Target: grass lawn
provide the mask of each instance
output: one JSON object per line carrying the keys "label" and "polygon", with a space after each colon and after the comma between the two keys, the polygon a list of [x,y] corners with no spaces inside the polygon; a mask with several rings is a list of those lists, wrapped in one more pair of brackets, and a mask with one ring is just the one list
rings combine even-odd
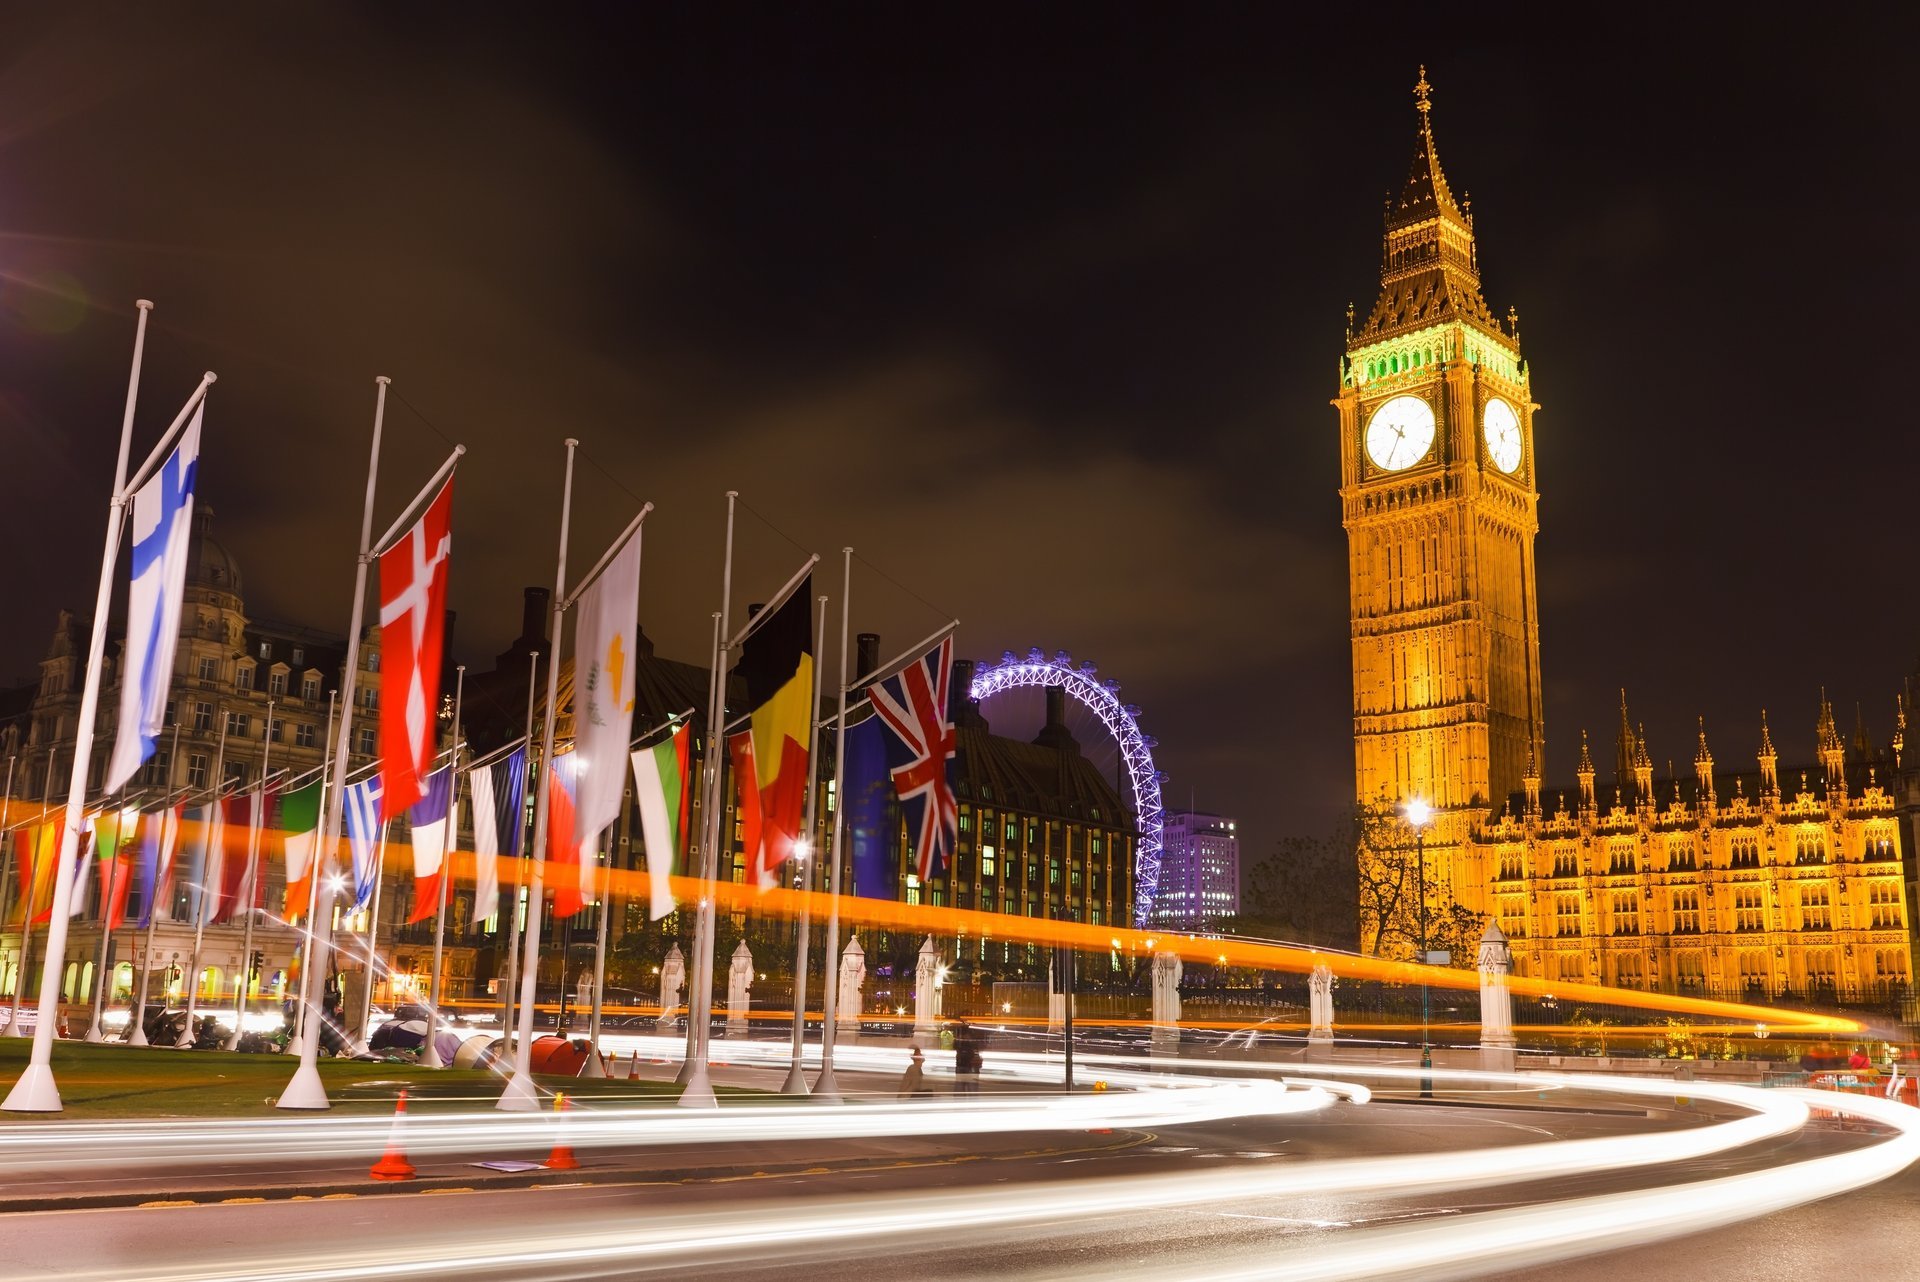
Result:
{"label": "grass lawn", "polygon": [[[124,1118],[283,1116],[272,1105],[298,1065],[296,1058],[281,1055],[172,1050],[58,1040],[51,1060],[65,1111],[52,1115],[0,1113],[0,1126],[35,1123],[42,1115],[78,1121]],[[322,1058],[318,1067],[335,1111],[390,1113],[400,1089],[409,1091],[409,1110],[430,1111],[492,1107],[506,1080],[487,1071],[420,1068],[412,1065]],[[583,1099],[668,1100],[680,1089],[669,1082],[538,1077],[539,1085]],[[0,1091],[10,1088],[28,1061],[30,1038],[0,1038]],[[719,1095],[777,1097],[761,1092],[718,1087]]]}

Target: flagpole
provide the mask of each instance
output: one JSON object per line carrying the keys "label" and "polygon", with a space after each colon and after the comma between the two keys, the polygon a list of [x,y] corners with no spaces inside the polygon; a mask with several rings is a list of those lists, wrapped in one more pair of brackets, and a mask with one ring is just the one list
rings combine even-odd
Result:
{"label": "flagpole", "polygon": [[[611,870],[615,825],[606,831],[607,847],[604,867],[600,871],[596,887],[597,902],[596,947],[594,985],[589,1017],[590,1059],[583,1076],[604,1076],[598,1046],[602,1020],[606,949],[611,892]],[[625,809],[624,805],[620,822],[624,823]]]}
{"label": "flagpole", "polygon": [[521,803],[513,817],[513,847],[517,850],[511,896],[504,925],[506,940],[506,974],[501,993],[502,1002],[501,1027],[503,1051],[510,1050],[513,1042],[515,985],[519,970],[520,916],[526,848],[525,813],[526,788],[533,756],[533,733],[538,650],[529,652],[529,683],[527,701],[525,744],[526,758],[522,764]]}
{"label": "flagpole", "polygon": [[[321,832],[316,832],[315,848],[311,856],[312,864],[308,877],[307,903],[304,912],[306,926],[299,950],[299,961],[302,985],[312,962],[312,944],[315,933],[320,879],[324,868],[320,843]],[[296,1002],[292,1034],[288,1047],[304,1045],[306,1007],[303,1002]],[[336,717],[341,691],[329,692],[329,708],[326,743],[331,747],[336,726]],[[320,781],[323,803],[331,777],[329,760],[323,758],[320,768]]]}
{"label": "flagpole", "polygon": [[235,1023],[224,1049],[237,1050],[241,1039],[252,970],[252,947],[256,909],[260,894],[260,846],[268,817],[267,781],[270,776],[272,730],[275,701],[271,699],[267,703],[266,720],[263,729],[263,751],[258,805],[249,832],[248,847],[247,898],[241,957],[241,976]]}
{"label": "flagpole", "polygon": [[[369,564],[372,560],[371,535],[386,394],[390,378],[376,376],[376,409],[355,575],[355,582],[342,683],[343,703],[333,749],[333,781],[325,797],[325,815],[314,855],[316,891],[330,864],[337,860],[347,771],[347,759]],[[325,968],[328,944],[323,939],[319,909],[323,905],[330,920],[333,898],[330,890],[316,897],[316,913],[310,917],[306,962],[302,969],[300,1000],[302,1019],[299,1066],[277,1101],[278,1108],[311,1110],[331,1107],[317,1069],[321,1020],[305,1017],[316,997],[315,974]]]}
{"label": "flagpole", "polygon": [[[707,693],[709,730],[716,715],[724,719],[723,697],[716,690],[716,678],[721,666],[722,625],[720,612],[712,614],[713,635],[710,646],[709,683]],[[688,1009],[682,1067],[676,1078],[676,1084],[684,1087],[692,1074],[696,1045],[692,990],[690,984],[687,999]],[[706,836],[705,807],[707,803],[709,758],[702,752],[703,775],[701,785],[702,824],[697,850],[703,867]],[[702,902],[696,904],[696,931],[691,952],[696,976],[698,971],[699,942],[701,937],[700,910],[704,905],[704,895]]]}
{"label": "flagpole", "polygon": [[116,561],[126,513],[126,480],[147,322],[153,303],[138,299],[136,337],[102,555],[68,796],[55,871],[52,916],[49,923],[47,960],[43,961],[38,1014],[29,1064],[0,1107],[13,1112],[59,1112],[62,1106],[50,1059],[56,1021],[67,928],[66,915],[72,891],[72,863],[77,847],[99,700],[103,658]]}
{"label": "flagpole", "polygon": [[[819,709],[822,673],[820,659],[824,651],[827,595],[818,597],[820,609],[817,622],[809,721],[808,766],[804,830],[808,847],[801,870],[802,898],[793,986],[794,1013],[790,1070],[780,1093],[805,1096],[809,1093],[802,1065],[807,984],[808,980],[811,893],[818,852],[814,848],[818,759]],[[832,978],[830,958],[828,983]]]}
{"label": "flagpole", "polygon": [[438,879],[434,943],[429,993],[426,1043],[420,1058],[421,1065],[431,1068],[441,1068],[446,1066],[438,1052],[436,1035],[440,1018],[439,1011],[442,993],[442,967],[445,923],[450,875],[450,855],[456,844],[461,718],[465,665],[460,663],[456,668],[456,690],[453,719],[453,738],[450,759],[446,768],[450,773],[448,784],[449,790]]}
{"label": "flagpole", "polygon": [[[712,983],[716,927],[715,918],[718,848],[721,837],[721,781],[719,732],[725,718],[727,644],[723,640],[718,649],[712,677],[714,696],[708,708],[707,744],[708,792],[702,858],[702,876],[705,884],[699,905],[694,991],[689,1001],[693,1052],[679,1104],[684,1107],[718,1107],[709,1078],[707,1061],[712,1005]],[[727,491],[728,506],[719,637],[728,636],[735,515],[738,491]]]}
{"label": "flagpole", "polygon": [[382,895],[385,850],[391,834],[392,820],[387,818],[379,827],[379,836],[374,853],[373,885],[367,908],[368,922],[365,938],[365,974],[359,1022],[359,1039],[356,1045],[356,1053],[363,1053],[367,1048],[371,1011],[373,987],[377,976],[377,936]]}
{"label": "flagpole", "polygon": [[164,852],[166,810],[172,805],[171,776],[179,763],[178,751],[181,722],[176,714],[168,760],[167,799],[158,815],[161,823],[161,844],[156,848],[154,878],[145,908],[149,921],[138,995],[126,1040],[128,1045],[145,1046],[149,1044],[144,1025],[147,995],[152,968],[158,915],[158,903],[161,887],[159,860]]}
{"label": "flagpole", "polygon": [[[544,859],[549,817],[547,773],[551,765],[555,726],[554,709],[559,675],[574,457],[580,441],[567,437],[565,469],[544,716],[540,779],[536,796],[532,862],[532,879],[529,892],[519,995],[518,1044],[514,1048],[514,1072],[495,1107],[507,1111],[535,1111],[538,1107],[538,1089],[531,1075],[532,1016],[535,1002],[544,887]],[[566,981],[563,956],[562,985]]]}
{"label": "flagpole", "polygon": [[814,1097],[824,1103],[843,1103],[833,1070],[838,985],[837,964],[840,896],[842,883],[843,843],[846,809],[845,727],[848,689],[848,640],[850,609],[852,547],[843,548],[844,558],[838,706],[835,731],[835,799],[829,884],[829,919],[827,931],[825,965],[828,978],[823,1009],[822,1067],[814,1086]]}
{"label": "flagpole", "polygon": [[[13,881],[17,879],[18,852],[16,841],[8,840],[12,789],[17,753],[9,754],[5,793],[0,798],[0,842],[5,844],[5,876],[0,878],[0,929],[3,929],[11,907]],[[0,960],[0,975],[4,975],[4,962]],[[18,985],[17,970],[14,986]],[[0,1035],[4,1035],[4,1029],[0,1027]],[[25,922],[23,915],[23,939]]]}
{"label": "flagpole", "polygon": [[[30,843],[29,874],[23,912],[21,953],[14,980],[10,1013],[4,1034],[16,1037],[26,1037],[20,1018],[21,997],[31,950],[41,844],[36,834]],[[50,798],[55,755],[50,748],[43,792],[42,824],[46,823],[47,803]]]}
{"label": "flagpole", "polygon": [[[218,830],[221,846],[225,844],[223,817],[220,813],[224,783],[224,746],[227,734],[228,720],[224,706],[216,703],[215,708],[221,722],[214,766],[212,793],[208,806],[204,840],[200,890],[195,912],[195,934],[188,986],[188,999],[185,1024],[175,1043],[176,1048],[189,1048],[195,1045],[193,1026],[197,1007],[204,934],[210,897],[217,896],[217,887],[208,885],[215,860],[214,835]],[[221,852],[220,878],[224,878],[224,851]]]}
{"label": "flagpole", "polygon": [[[105,1040],[101,1027],[105,987],[102,982],[109,959],[113,898],[118,879],[119,851],[125,841],[124,818],[125,793],[123,786],[120,792],[121,807],[113,812],[115,816],[116,846],[107,871],[104,897],[97,916],[101,931],[93,986],[93,1004],[90,1027],[83,1040],[89,1043],[99,1043]],[[99,828],[96,824],[96,859],[98,856]]]}

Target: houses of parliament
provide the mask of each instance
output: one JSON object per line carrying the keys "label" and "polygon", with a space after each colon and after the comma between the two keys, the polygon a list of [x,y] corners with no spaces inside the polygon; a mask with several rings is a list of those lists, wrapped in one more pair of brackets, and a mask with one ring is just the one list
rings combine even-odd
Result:
{"label": "houses of parliament", "polygon": [[[1758,711],[1738,750],[1721,740],[1719,763],[1703,724],[1691,749],[1691,769],[1656,776],[1652,753],[1622,700],[1610,786],[1601,786],[1584,733],[1573,787],[1543,790],[1539,762],[1545,744],[1534,553],[1539,523],[1531,376],[1515,311],[1500,317],[1484,301],[1470,202],[1456,199],[1439,165],[1424,68],[1415,90],[1418,127],[1411,172],[1386,211],[1379,297],[1362,321],[1350,309],[1338,396],[1343,524],[1348,532],[1356,799],[1364,809],[1428,802],[1433,817],[1418,839],[1428,917],[1458,906],[1507,934],[1519,975],[1730,998],[1799,997],[1882,1001],[1906,992],[1911,972],[1912,837],[1920,820],[1920,774],[1905,754],[1906,695],[1891,752],[1877,753],[1862,734],[1843,740],[1825,696],[1791,743],[1811,729],[1815,759],[1782,768],[1765,712]],[[1361,861],[1387,854],[1361,846]]]}

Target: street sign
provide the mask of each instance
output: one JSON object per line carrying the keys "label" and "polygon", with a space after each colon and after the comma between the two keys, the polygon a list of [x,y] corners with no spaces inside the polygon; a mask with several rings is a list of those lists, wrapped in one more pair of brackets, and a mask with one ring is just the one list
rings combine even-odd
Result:
{"label": "street sign", "polygon": [[1451,953],[1447,950],[1429,950],[1424,955],[1425,964],[1435,966],[1446,966],[1451,964]]}

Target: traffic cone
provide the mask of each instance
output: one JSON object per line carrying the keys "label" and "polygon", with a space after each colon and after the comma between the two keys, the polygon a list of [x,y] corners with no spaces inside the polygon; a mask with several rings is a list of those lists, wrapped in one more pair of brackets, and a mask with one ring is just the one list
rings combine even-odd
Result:
{"label": "traffic cone", "polygon": [[369,1170],[369,1177],[378,1180],[403,1180],[416,1178],[416,1169],[407,1159],[403,1150],[403,1134],[406,1116],[406,1092],[403,1088],[398,1097],[395,1114],[384,1155]]}
{"label": "traffic cone", "polygon": [[627,1076],[627,1080],[631,1081],[639,1079],[638,1068],[639,1056],[636,1048],[632,1055]]}
{"label": "traffic cone", "polygon": [[554,1109],[558,1131],[556,1143],[544,1165],[548,1170],[571,1170],[580,1168],[580,1164],[567,1141],[567,1123],[564,1116],[572,1107],[564,1092],[556,1092]]}

